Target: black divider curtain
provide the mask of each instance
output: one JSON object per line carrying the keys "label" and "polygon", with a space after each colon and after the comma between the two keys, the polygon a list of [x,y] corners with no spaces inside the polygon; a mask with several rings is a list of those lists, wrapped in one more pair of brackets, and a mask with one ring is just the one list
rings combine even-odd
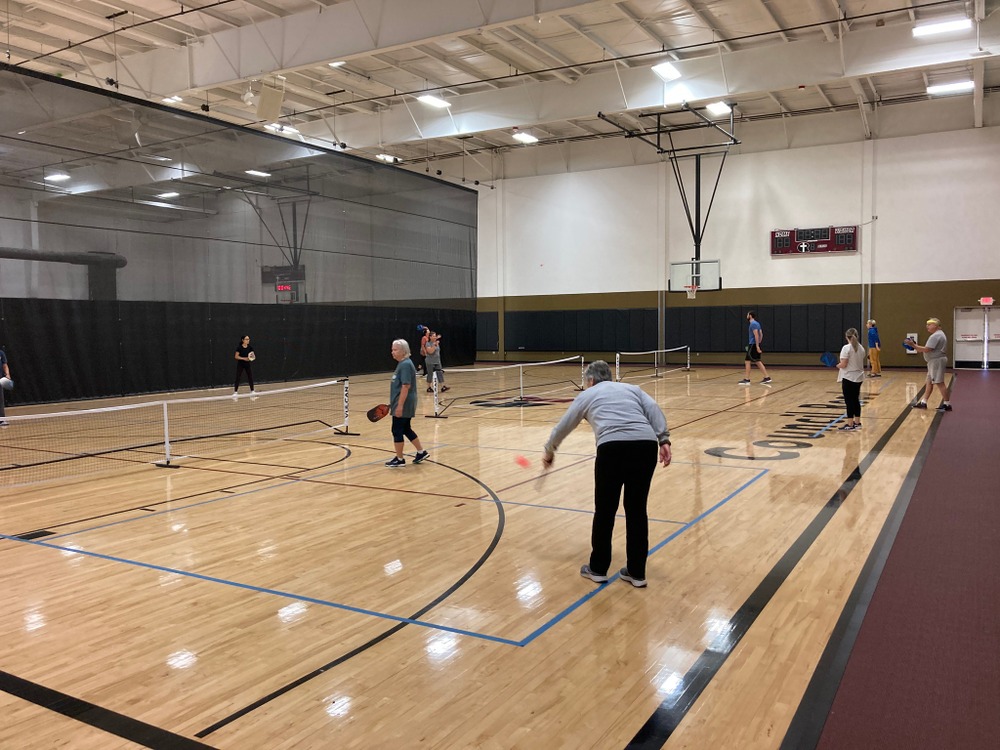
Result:
{"label": "black divider curtain", "polygon": [[0,298],[0,346],[7,354],[16,389],[7,393],[9,404],[83,399],[231,385],[235,375],[234,352],[242,336],[249,335],[258,357],[253,366],[255,381],[263,383],[334,377],[392,370],[391,341],[406,338],[415,352],[419,346],[418,322],[430,326],[443,334],[442,354],[446,366],[464,365],[475,361],[476,313],[472,310],[420,307],[309,305],[246,305],[211,303],[86,301]]}
{"label": "black divider curtain", "polygon": [[[863,332],[860,303],[819,303],[802,305],[729,306],[668,308],[665,312],[665,349],[688,345],[696,352],[737,352],[743,350],[748,340],[747,312],[754,310],[763,328],[765,350],[778,353],[839,351],[847,328],[854,327]],[[506,351],[575,352],[645,351],[657,348],[656,309],[623,310],[527,311],[505,313]],[[496,330],[498,315],[494,313],[479,313],[479,331]],[[477,348],[490,351],[496,347],[483,345],[491,342],[481,337]]]}

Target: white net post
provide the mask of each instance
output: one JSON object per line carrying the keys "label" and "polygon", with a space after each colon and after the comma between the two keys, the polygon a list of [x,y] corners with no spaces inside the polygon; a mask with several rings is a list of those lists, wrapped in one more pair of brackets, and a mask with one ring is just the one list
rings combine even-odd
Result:
{"label": "white net post", "polygon": [[616,351],[615,360],[615,382],[621,382],[620,371],[620,353]]}
{"label": "white net post", "polygon": [[439,395],[439,389],[438,370],[433,368],[431,375],[432,379],[433,403],[434,411],[432,415],[425,415],[429,418],[446,419],[449,418],[441,413],[442,410]]}
{"label": "white net post", "polygon": [[519,400],[522,401],[524,400],[524,369],[523,365],[519,365]]}
{"label": "white net post", "polygon": [[168,406],[167,401],[162,401],[163,418],[164,440],[164,447],[165,453],[164,464],[168,466],[170,465],[171,457],[171,453],[169,435],[169,429]]}
{"label": "white net post", "polygon": [[584,355],[580,355],[581,374],[580,389],[584,391],[586,387],[585,378],[586,371]]}
{"label": "white net post", "polygon": [[345,431],[349,431],[349,377],[344,378],[343,393],[344,424]]}
{"label": "white net post", "polygon": [[691,347],[687,345],[686,350],[686,370],[690,371],[691,367]]}

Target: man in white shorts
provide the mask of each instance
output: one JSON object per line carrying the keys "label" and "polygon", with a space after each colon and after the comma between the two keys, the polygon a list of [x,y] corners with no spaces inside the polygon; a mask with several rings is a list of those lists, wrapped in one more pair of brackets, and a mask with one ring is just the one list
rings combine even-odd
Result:
{"label": "man in white shorts", "polygon": [[952,407],[948,400],[948,394],[944,379],[947,362],[947,338],[945,334],[940,328],[940,320],[936,318],[931,318],[926,321],[926,325],[929,335],[925,345],[918,345],[911,338],[906,341],[917,351],[922,352],[927,365],[927,374],[925,391],[920,401],[914,404],[914,408],[927,409],[927,401],[936,385],[942,396],[942,402],[937,411],[952,411]]}

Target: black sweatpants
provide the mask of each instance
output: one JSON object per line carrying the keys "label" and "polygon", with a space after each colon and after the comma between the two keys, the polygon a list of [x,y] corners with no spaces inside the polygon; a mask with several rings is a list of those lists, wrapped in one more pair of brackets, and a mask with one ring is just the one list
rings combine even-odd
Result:
{"label": "black sweatpants", "polygon": [[250,390],[254,391],[254,387],[251,364],[242,360],[236,360],[236,375],[234,387],[234,392],[238,390],[240,384],[242,373],[246,372]]}
{"label": "black sweatpants", "polygon": [[592,551],[589,564],[592,572],[603,575],[609,572],[612,555],[612,534],[621,495],[624,486],[624,510],[626,518],[626,557],[629,576],[639,579],[645,579],[648,550],[648,532],[647,499],[652,476],[656,466],[659,450],[656,440],[639,441],[614,441],[598,446],[595,467],[595,510],[592,529]]}

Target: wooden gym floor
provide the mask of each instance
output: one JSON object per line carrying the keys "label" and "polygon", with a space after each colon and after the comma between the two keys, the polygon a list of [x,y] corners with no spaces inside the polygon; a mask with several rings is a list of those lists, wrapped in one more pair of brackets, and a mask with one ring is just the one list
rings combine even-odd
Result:
{"label": "wooden gym floor", "polygon": [[[193,444],[175,471],[109,459],[112,470],[12,486],[0,482],[0,747],[417,748],[627,748],[778,748],[838,617],[935,416],[908,406],[923,381],[923,370],[893,371],[864,384],[863,432],[837,433],[842,408],[834,370],[773,370],[774,385],[737,386],[743,368],[701,368],[633,379],[662,404],[672,432],[674,463],[656,471],[649,499],[650,533],[649,587],[639,591],[617,579],[599,587],[577,574],[589,555],[594,440],[585,423],[566,440],[549,475],[540,480],[540,449],[579,383],[579,365],[525,372],[529,402],[512,407],[498,394],[517,374],[449,374],[445,418],[413,420],[431,460],[392,471],[382,464],[392,454],[388,421],[369,425],[363,412],[388,397],[388,374],[351,378],[351,436],[328,431],[259,442]],[[624,519],[620,516],[613,571],[624,564]],[[16,446],[16,425],[0,433],[0,445]],[[421,413],[431,413],[431,397],[420,389]]]}

